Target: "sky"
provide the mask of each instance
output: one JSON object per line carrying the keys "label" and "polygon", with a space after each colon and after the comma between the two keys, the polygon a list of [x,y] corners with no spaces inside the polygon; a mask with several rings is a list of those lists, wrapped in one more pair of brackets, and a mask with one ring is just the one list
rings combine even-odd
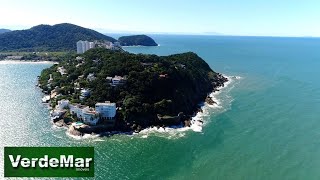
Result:
{"label": "sky", "polygon": [[253,36],[313,36],[320,37],[320,0],[0,0],[0,28],[7,28],[16,30],[21,29],[26,29],[39,24],[47,24],[70,23],[93,29],[103,33],[154,33],[189,34],[215,34],[230,35]]}

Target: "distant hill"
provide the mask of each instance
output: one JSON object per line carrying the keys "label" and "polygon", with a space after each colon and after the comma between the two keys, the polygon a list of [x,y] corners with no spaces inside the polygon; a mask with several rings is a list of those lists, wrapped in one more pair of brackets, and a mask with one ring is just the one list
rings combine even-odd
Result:
{"label": "distant hill", "polygon": [[158,46],[158,45],[151,37],[144,35],[134,35],[130,36],[123,36],[118,39],[118,40],[122,46],[154,46]]}
{"label": "distant hill", "polygon": [[7,29],[0,29],[0,34],[8,32],[12,31],[11,30]]}
{"label": "distant hill", "polygon": [[64,23],[51,26],[49,25],[39,25],[27,30],[18,30],[0,34],[0,51],[76,51],[76,42],[80,40],[105,40],[115,42],[116,39],[102,34],[96,31],[78,26],[72,24]]}

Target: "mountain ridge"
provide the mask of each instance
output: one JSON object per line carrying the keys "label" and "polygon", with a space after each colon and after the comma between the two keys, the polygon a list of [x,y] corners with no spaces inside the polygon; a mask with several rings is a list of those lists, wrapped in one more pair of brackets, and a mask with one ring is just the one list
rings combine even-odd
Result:
{"label": "mountain ridge", "polygon": [[91,29],[86,28],[76,25],[68,23],[60,23],[62,24],[50,25],[46,25],[44,24],[38,25],[26,30],[18,30],[12,31],[5,33],[0,34],[0,51],[75,51],[76,47],[76,42],[80,40],[86,40],[90,41],[97,40],[104,40],[114,42],[117,40]]}

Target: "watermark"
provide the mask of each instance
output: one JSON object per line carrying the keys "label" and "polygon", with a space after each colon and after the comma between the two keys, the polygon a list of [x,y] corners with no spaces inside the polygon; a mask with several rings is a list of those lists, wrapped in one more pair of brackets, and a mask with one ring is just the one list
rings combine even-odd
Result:
{"label": "watermark", "polygon": [[4,147],[4,176],[7,177],[94,177],[94,147]]}

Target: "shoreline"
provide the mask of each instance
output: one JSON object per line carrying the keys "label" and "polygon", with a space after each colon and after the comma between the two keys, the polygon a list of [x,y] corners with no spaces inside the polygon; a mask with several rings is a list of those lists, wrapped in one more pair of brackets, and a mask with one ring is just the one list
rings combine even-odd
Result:
{"label": "shoreline", "polygon": [[136,47],[160,47],[160,44],[156,45],[158,46],[150,46],[140,45],[126,46],[121,46],[125,48]]}
{"label": "shoreline", "polygon": [[188,127],[182,122],[178,125],[160,127],[154,126],[150,126],[145,128],[138,132],[132,131],[106,131],[97,133],[91,132],[93,133],[83,133],[77,130],[74,130],[74,128],[70,131],[72,125],[63,124],[62,126],[57,125],[56,122],[52,122],[54,127],[66,129],[66,135],[74,139],[80,140],[83,139],[102,137],[109,137],[115,135],[142,135],[142,138],[147,138],[149,133],[170,133],[168,134],[174,133],[174,134],[191,130],[195,132],[201,132],[204,125],[203,117],[207,115],[207,109],[217,108],[221,108],[219,100],[215,96],[219,94],[221,90],[226,88],[236,79],[242,78],[238,76],[233,76],[221,75],[229,80],[224,82],[222,86],[217,87],[209,94],[207,98],[209,97],[213,100],[214,104],[210,104],[203,100],[199,105],[199,111],[192,115],[190,119],[190,123]]}
{"label": "shoreline", "polygon": [[[205,120],[204,122],[202,117],[210,115],[210,112],[207,111],[211,109],[221,108],[220,103],[220,102],[216,97],[220,92],[226,88],[236,80],[238,80],[242,78],[239,76],[228,76],[223,74],[223,77],[225,77],[229,80],[223,84],[225,85],[220,87],[216,88],[216,90],[210,93],[209,96],[215,103],[211,105],[205,101],[202,102],[200,107],[201,111],[198,111],[191,119],[191,123],[190,127],[181,125],[179,126],[169,126],[164,128],[162,127],[158,128],[154,127],[153,128],[149,127],[142,130],[138,133],[136,134],[141,134],[143,138],[147,138],[149,133],[171,133],[175,134],[179,132],[183,132],[193,130],[191,131],[198,132],[202,132],[202,129],[205,124]],[[179,135],[179,137],[185,136],[183,135]],[[201,121],[201,123],[197,122]]]}
{"label": "shoreline", "polygon": [[23,64],[28,63],[43,64],[58,64],[58,62],[50,61],[45,61],[29,60],[9,60],[3,59],[5,60],[0,60],[0,64]]}

